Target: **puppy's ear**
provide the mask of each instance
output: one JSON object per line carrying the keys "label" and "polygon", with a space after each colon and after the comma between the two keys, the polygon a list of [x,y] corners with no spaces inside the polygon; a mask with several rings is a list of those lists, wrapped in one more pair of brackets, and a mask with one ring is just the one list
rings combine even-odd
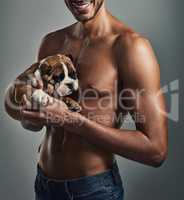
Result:
{"label": "puppy's ear", "polygon": [[27,80],[27,78],[29,74],[33,74],[38,67],[39,65],[39,63],[37,62],[33,64],[27,69],[17,77],[17,79],[22,81],[23,80]]}
{"label": "puppy's ear", "polygon": [[70,58],[73,63],[74,61],[73,56],[70,54],[65,55]]}

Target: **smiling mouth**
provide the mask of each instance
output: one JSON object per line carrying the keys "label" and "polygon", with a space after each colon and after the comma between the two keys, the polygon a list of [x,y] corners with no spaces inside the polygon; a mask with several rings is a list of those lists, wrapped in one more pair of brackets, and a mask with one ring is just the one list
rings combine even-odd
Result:
{"label": "smiling mouth", "polygon": [[87,13],[88,9],[92,2],[92,0],[71,0],[70,3],[71,6],[77,14],[83,13]]}

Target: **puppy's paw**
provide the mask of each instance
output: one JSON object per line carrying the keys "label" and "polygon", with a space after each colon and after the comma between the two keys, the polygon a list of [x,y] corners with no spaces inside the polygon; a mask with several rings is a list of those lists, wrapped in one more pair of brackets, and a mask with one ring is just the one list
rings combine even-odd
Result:
{"label": "puppy's paw", "polygon": [[34,73],[26,75],[28,76],[28,80],[32,86],[33,87],[39,89],[43,89],[43,83],[40,73],[39,69],[37,69]]}
{"label": "puppy's paw", "polygon": [[63,100],[68,107],[69,110],[73,112],[80,112],[82,109],[80,105],[77,103],[79,102],[77,102],[71,98],[69,97],[64,98]]}
{"label": "puppy's paw", "polygon": [[53,103],[53,98],[46,93],[41,89],[37,89],[33,92],[32,97],[33,102],[37,103],[42,106],[46,106]]}

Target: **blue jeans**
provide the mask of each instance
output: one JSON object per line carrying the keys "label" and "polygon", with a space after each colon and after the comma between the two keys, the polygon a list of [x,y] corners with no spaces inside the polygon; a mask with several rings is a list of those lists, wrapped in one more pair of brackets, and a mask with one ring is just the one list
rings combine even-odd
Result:
{"label": "blue jeans", "polygon": [[123,200],[124,191],[123,188],[121,179],[116,161],[112,168],[106,171],[93,176],[88,176],[75,179],[65,180],[56,180],[46,177],[40,167],[38,165],[38,171],[35,182],[35,190],[36,200]]}

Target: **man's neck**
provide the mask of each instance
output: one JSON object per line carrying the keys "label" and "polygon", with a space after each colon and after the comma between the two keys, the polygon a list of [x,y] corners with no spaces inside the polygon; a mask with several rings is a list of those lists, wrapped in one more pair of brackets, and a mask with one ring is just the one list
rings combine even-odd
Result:
{"label": "man's neck", "polygon": [[96,16],[92,19],[88,21],[83,22],[79,22],[77,25],[77,28],[79,36],[83,38],[88,37],[92,38],[97,37],[101,37],[107,34],[110,30],[110,15],[106,9],[104,8],[106,7],[102,7],[98,12]]}

